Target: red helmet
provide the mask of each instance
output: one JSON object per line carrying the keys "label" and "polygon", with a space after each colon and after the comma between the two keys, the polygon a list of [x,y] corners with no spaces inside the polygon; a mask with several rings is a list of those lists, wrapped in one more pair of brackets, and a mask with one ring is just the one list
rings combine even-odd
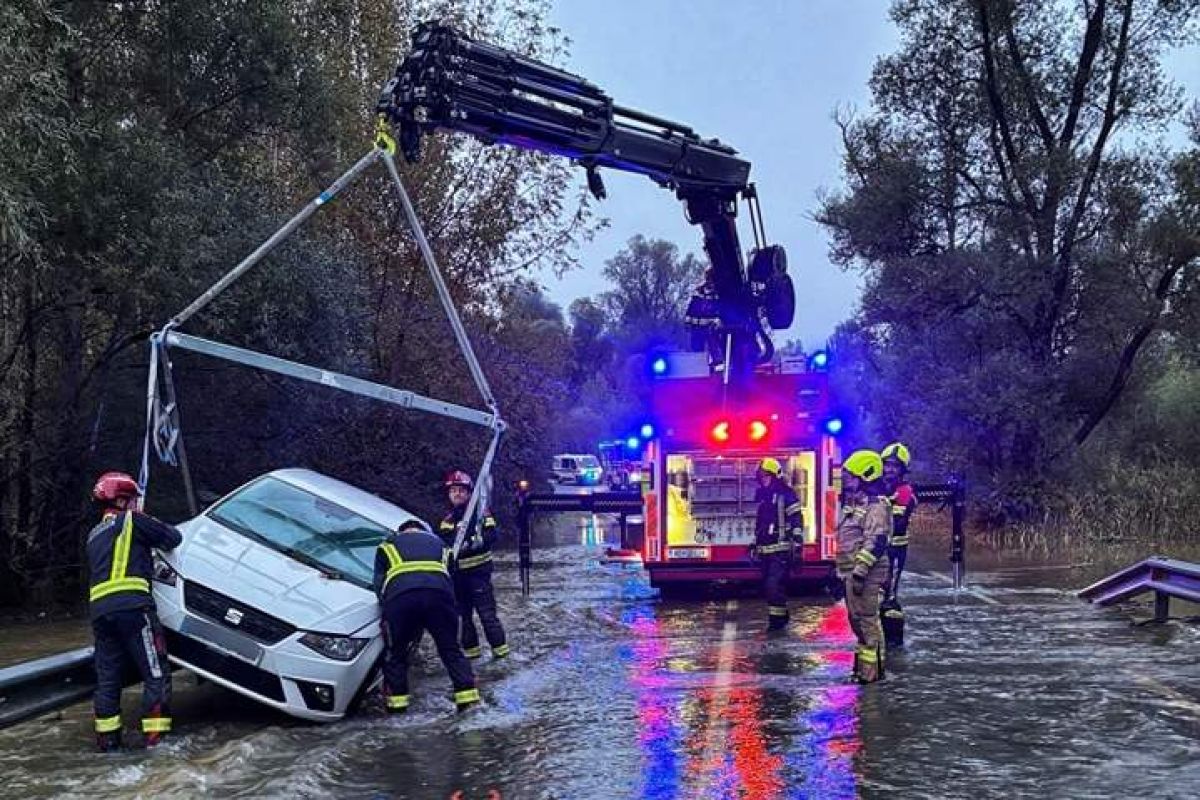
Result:
{"label": "red helmet", "polygon": [[92,491],[92,495],[95,500],[101,502],[111,502],[121,498],[131,498],[139,496],[141,492],[138,483],[127,473],[113,471],[102,474],[98,479]]}
{"label": "red helmet", "polygon": [[456,470],[448,474],[445,481],[444,486],[448,488],[454,486],[461,486],[470,489],[473,487],[473,480],[469,474],[464,471]]}

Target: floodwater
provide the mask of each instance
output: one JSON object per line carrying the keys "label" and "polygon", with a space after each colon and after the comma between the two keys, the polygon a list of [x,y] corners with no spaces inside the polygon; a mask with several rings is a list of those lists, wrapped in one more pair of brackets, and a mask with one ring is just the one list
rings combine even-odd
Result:
{"label": "floodwater", "polygon": [[[510,660],[478,665],[486,706],[461,716],[452,712],[447,680],[431,650],[415,676],[411,714],[391,720],[375,707],[335,725],[317,726],[294,721],[176,672],[176,737],[162,748],[103,757],[91,754],[90,711],[84,706],[0,732],[0,765],[5,797],[166,797],[535,798],[948,798],[1200,796],[1200,625],[1178,619],[1163,625],[1135,625],[1141,608],[1096,609],[1076,599],[1073,592],[1108,568],[1023,561],[1018,557],[972,558],[968,592],[951,590],[941,549],[914,551],[901,595],[908,615],[907,647],[890,655],[888,680],[867,688],[847,683],[853,641],[843,606],[823,597],[796,598],[786,635],[765,635],[765,606],[754,595],[661,601],[636,568],[598,563],[605,528],[588,519],[559,528],[556,546],[536,549],[532,596],[520,597],[514,562],[502,557],[497,579],[501,610],[515,650]],[[125,717],[134,719],[136,692],[128,692]]]}

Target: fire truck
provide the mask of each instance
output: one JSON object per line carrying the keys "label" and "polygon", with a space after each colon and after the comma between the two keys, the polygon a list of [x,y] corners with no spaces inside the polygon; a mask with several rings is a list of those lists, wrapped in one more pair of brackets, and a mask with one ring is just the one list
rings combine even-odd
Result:
{"label": "fire truck", "polygon": [[644,513],[643,561],[653,586],[668,589],[715,582],[728,583],[759,581],[759,566],[751,559],[747,548],[754,540],[758,464],[765,457],[775,457],[784,467],[784,479],[794,488],[803,507],[803,542],[794,549],[790,578],[792,583],[822,583],[833,576],[837,501],[835,469],[840,460],[837,436],[843,427],[829,393],[826,352],[820,351],[806,358],[778,358],[755,369],[753,393],[740,402],[728,402],[727,386],[712,376],[704,353],[674,353],[662,357],[667,366],[653,378],[652,399],[656,436],[647,443],[644,453],[652,471],[643,493]]}

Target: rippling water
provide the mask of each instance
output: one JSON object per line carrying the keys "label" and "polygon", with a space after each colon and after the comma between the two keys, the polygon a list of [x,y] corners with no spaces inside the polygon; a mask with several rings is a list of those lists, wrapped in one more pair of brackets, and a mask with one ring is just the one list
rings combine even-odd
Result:
{"label": "rippling water", "polygon": [[[448,683],[431,651],[415,676],[413,713],[393,721],[374,709],[332,726],[300,724],[177,672],[177,737],[159,750],[102,757],[90,754],[90,710],[83,706],[0,733],[0,773],[5,797],[194,797],[199,795],[256,797],[557,798],[1141,797],[1200,797],[1200,631],[1192,624],[1138,626],[1130,621],[1135,609],[1103,610],[1084,605],[1069,592],[1094,577],[1092,568],[977,559],[970,574],[972,592],[955,594],[942,576],[941,554],[915,554],[902,596],[909,618],[906,650],[892,655],[888,681],[865,689],[846,683],[852,638],[842,606],[819,597],[795,602],[787,636],[766,637],[764,606],[754,596],[660,602],[636,570],[596,563],[597,548],[575,545],[539,551],[532,598],[518,596],[514,565],[504,560],[497,580],[503,616],[515,647],[511,660],[480,665],[486,708],[457,717],[446,695]],[[132,720],[137,696],[127,693],[127,719]]]}

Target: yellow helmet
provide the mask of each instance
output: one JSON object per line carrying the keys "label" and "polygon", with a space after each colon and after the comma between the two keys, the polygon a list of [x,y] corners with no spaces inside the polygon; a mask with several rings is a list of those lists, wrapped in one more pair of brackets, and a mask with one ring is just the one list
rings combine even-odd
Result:
{"label": "yellow helmet", "polygon": [[882,459],[886,460],[890,458],[896,458],[906,468],[910,465],[910,453],[908,448],[903,444],[899,442],[893,442],[885,447],[880,454]]}
{"label": "yellow helmet", "polygon": [[850,454],[844,461],[842,465],[842,471],[866,481],[873,481],[878,479],[882,476],[883,470],[882,457],[877,453],[870,450],[859,450]]}
{"label": "yellow helmet", "polygon": [[768,457],[763,459],[758,466],[758,471],[764,473],[777,477],[782,476],[783,468],[779,461],[773,458]]}

